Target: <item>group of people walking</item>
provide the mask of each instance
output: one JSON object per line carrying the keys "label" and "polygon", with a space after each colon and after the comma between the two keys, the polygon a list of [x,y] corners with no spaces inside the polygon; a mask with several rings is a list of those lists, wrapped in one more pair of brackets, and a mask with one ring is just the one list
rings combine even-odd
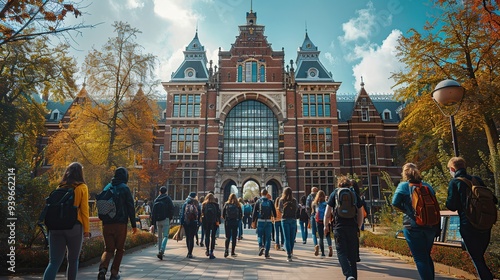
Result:
{"label": "group of people walking", "polygon": [[[359,251],[359,233],[363,229],[366,207],[356,183],[344,176],[339,176],[336,190],[327,196],[323,190],[313,187],[309,195],[301,197],[299,201],[295,200],[291,187],[284,188],[282,194],[272,201],[267,189],[262,189],[253,206],[231,194],[221,207],[212,191],[198,201],[196,193],[190,193],[180,208],[180,223],[186,235],[187,258],[193,258],[193,250],[200,226],[202,231],[201,246],[205,246],[205,254],[210,260],[215,258],[214,251],[220,224],[224,223],[225,232],[224,257],[236,257],[237,242],[243,238],[241,229],[249,227],[256,229],[258,246],[255,253],[269,259],[273,228],[275,232],[275,248],[286,252],[286,261],[291,262],[294,257],[294,248],[298,231],[297,220],[300,226],[302,243],[307,244],[308,229],[311,229],[315,256],[333,256],[333,243],[343,274],[347,280],[358,279],[357,264],[360,260]],[[83,174],[83,166],[75,161],[68,166],[59,184],[59,188],[72,188],[74,192],[74,206],[78,209],[77,220],[71,230],[49,230],[49,263],[44,274],[44,279],[54,279],[67,251],[67,279],[76,279],[78,268],[78,259],[84,238],[90,238],[89,221],[88,191]],[[417,223],[415,210],[412,204],[412,188],[415,184],[427,187],[434,196],[435,190],[423,180],[416,164],[408,163],[403,166],[402,178],[393,195],[392,205],[403,213],[403,232],[417,267],[421,279],[434,279],[435,272],[431,252],[435,237],[439,235],[439,226],[427,226]],[[491,239],[491,229],[478,229],[471,222],[466,212],[470,198],[470,181],[483,185],[481,178],[467,174],[465,159],[453,156],[447,165],[453,179],[449,182],[446,206],[450,211],[458,211],[460,219],[460,232],[465,248],[471,257],[480,279],[493,279],[493,275],[485,263],[484,254]],[[117,195],[116,216],[112,221],[103,221],[103,233],[105,248],[100,261],[97,279],[104,280],[109,269],[111,280],[120,279],[119,270],[124,251],[128,221],[134,235],[137,231],[135,217],[134,201],[127,185],[129,172],[121,166],[115,170],[112,180],[103,190],[113,188]],[[158,258],[162,260],[165,252],[171,222],[174,215],[174,206],[165,187],[161,187],[152,207],[150,231],[158,233]],[[327,251],[323,240],[327,241]],[[494,196],[494,203],[499,204]]]}

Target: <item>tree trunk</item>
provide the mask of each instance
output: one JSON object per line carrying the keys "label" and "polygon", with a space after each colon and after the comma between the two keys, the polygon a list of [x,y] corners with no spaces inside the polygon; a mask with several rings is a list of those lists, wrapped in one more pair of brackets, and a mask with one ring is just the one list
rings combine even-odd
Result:
{"label": "tree trunk", "polygon": [[484,127],[487,139],[488,147],[489,147],[492,170],[494,177],[494,181],[495,195],[500,198],[500,152],[498,149],[499,137],[498,132],[496,128],[495,123],[492,118],[485,117],[485,122]]}

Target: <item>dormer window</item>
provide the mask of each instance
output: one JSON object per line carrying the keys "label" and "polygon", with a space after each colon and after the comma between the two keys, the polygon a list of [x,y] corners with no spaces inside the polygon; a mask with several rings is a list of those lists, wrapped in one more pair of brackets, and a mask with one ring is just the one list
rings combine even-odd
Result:
{"label": "dormer window", "polygon": [[388,120],[392,119],[392,118],[391,114],[392,115],[390,110],[386,109],[383,112],[382,117],[384,120]]}
{"label": "dormer window", "polygon": [[185,78],[191,79],[189,78],[195,78],[196,76],[195,70],[192,68],[187,68],[185,71]]}
{"label": "dormer window", "polygon": [[56,109],[52,112],[51,117],[51,119],[54,120],[59,120],[60,114],[59,110],[57,109]]}
{"label": "dormer window", "polygon": [[307,72],[307,77],[312,79],[317,78],[319,73],[318,69],[314,68],[310,68]]}

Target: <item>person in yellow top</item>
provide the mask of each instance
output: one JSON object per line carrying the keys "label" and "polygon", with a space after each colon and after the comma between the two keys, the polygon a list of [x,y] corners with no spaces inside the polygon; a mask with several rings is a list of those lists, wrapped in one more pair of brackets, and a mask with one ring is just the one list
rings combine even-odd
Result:
{"label": "person in yellow top", "polygon": [[[284,251],[284,236],[282,224],[282,212],[276,211],[277,215],[274,219],[275,235],[275,248],[276,250],[280,250],[280,249]],[[278,210],[281,197],[279,195],[275,201],[275,208]]]}
{"label": "person in yellow top", "polygon": [[83,166],[77,162],[72,162],[66,169],[62,179],[57,187],[70,188],[74,188],[74,204],[78,209],[77,221],[72,229],[62,230],[49,230],[49,263],[43,275],[43,280],[50,280],[55,279],[58,271],[66,254],[67,248],[67,264],[66,279],[71,280],[76,279],[80,252],[82,247],[83,237],[90,238],[88,192],[88,188],[84,181],[83,170]]}

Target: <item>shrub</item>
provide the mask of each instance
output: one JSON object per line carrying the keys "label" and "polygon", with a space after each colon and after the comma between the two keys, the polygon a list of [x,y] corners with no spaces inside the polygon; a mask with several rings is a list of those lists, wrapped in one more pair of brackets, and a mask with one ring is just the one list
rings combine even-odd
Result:
{"label": "shrub", "polygon": [[[472,274],[476,275],[476,270],[468,253],[460,248],[436,245],[432,247],[431,256],[434,261],[453,267],[460,269]],[[412,256],[409,247],[404,239],[398,239],[393,236],[381,235],[376,234],[366,231],[362,231],[360,238],[360,245],[368,247],[374,247],[397,253],[398,254],[406,256]],[[500,256],[488,251],[485,255],[486,263],[494,275],[495,279],[500,277]]]}
{"label": "shrub", "polygon": [[[16,272],[42,271],[47,266],[49,259],[49,251],[39,247],[33,247],[31,248],[18,248],[16,251]],[[82,248],[80,259],[81,263],[88,261],[100,256],[104,251],[104,239],[102,236],[98,236],[84,242]],[[150,244],[156,241],[156,237],[150,233],[139,230],[135,235],[130,233],[127,234],[127,238],[125,244],[125,250],[130,249],[141,245]],[[61,266],[60,270],[65,270],[66,264],[65,260]]]}

